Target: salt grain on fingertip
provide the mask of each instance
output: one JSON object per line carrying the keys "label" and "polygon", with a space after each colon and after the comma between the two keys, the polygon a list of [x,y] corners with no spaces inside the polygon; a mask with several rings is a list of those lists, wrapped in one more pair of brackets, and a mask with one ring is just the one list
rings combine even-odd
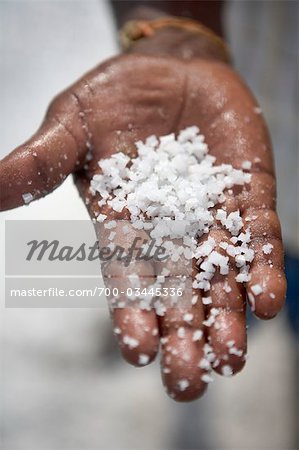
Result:
{"label": "salt grain on fingertip", "polygon": [[143,366],[148,364],[148,363],[150,359],[148,355],[142,353],[138,355],[138,364]]}
{"label": "salt grain on fingertip", "polygon": [[26,193],[22,194],[22,196],[23,200],[26,205],[30,203],[33,199],[33,195],[30,193]]}
{"label": "salt grain on fingertip", "polygon": [[123,336],[123,343],[127,345],[130,349],[134,349],[134,348],[138,347],[139,343],[140,342],[136,339],[127,335]]}
{"label": "salt grain on fingertip", "polygon": [[198,296],[197,295],[193,295],[191,300],[191,304],[194,305],[196,304],[198,300]]}
{"label": "salt grain on fingertip", "polygon": [[223,365],[221,369],[221,372],[223,376],[227,377],[231,377],[233,375],[233,371],[231,366],[227,365]]}
{"label": "salt grain on fingertip", "polygon": [[237,347],[233,346],[231,347],[230,347],[228,351],[229,353],[230,354],[240,357],[243,355],[243,351],[241,349],[237,349]]}
{"label": "salt grain on fingertip", "polygon": [[177,384],[178,388],[180,391],[184,391],[188,388],[190,384],[188,380],[186,379],[183,379],[179,380]]}
{"label": "salt grain on fingertip", "polygon": [[210,374],[204,374],[201,376],[201,380],[206,383],[208,384],[209,383],[213,382],[214,380]]}

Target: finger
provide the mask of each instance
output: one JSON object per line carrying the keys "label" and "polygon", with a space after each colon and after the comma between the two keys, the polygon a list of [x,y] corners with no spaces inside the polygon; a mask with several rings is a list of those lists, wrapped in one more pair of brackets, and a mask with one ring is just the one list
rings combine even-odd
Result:
{"label": "finger", "polygon": [[86,133],[82,125],[82,113],[76,96],[69,91],[59,96],[51,103],[44,121],[39,130],[25,143],[13,151],[0,162],[0,210],[10,209],[30,202],[47,194],[61,184],[68,174],[81,167],[84,161],[88,145]]}
{"label": "finger", "polygon": [[165,316],[160,318],[160,331],[162,335],[161,364],[162,378],[168,394],[177,401],[191,401],[201,396],[207,388],[207,380],[206,378],[208,369],[206,366],[202,367],[200,365],[204,358],[204,346],[205,342],[202,330],[202,323],[204,318],[202,309],[199,305],[197,308],[193,307],[185,308],[181,309],[178,307],[167,309]]}
{"label": "finger", "polygon": [[113,330],[118,342],[123,358],[132,365],[139,366],[144,366],[150,364],[156,357],[159,345],[158,329],[156,316],[154,312],[132,307],[128,308],[115,308],[112,312]]}
{"label": "finger", "polygon": [[244,220],[248,225],[251,232],[251,238],[250,247],[255,251],[255,256],[251,265],[250,274],[251,278],[247,285],[247,293],[250,306],[255,315],[262,319],[269,319],[275,316],[280,311],[284,304],[286,292],[286,279],[284,273],[283,246],[282,244],[280,224],[276,212],[269,208],[261,209],[257,209],[253,207],[245,210],[243,214]]}
{"label": "finger", "polygon": [[[258,163],[253,165],[250,170],[252,178],[250,185],[247,185],[241,189],[233,189],[233,194],[238,205],[241,211],[245,229],[248,229],[251,233],[251,241],[249,246],[255,253],[250,272],[251,279],[247,285],[247,294],[250,306],[255,315],[262,319],[269,319],[273,317],[280,311],[284,304],[286,292],[286,281],[284,273],[283,254],[283,248],[279,221],[275,211],[276,203],[276,186],[275,179],[272,172],[264,170]],[[269,246],[269,253],[266,252]]]}
{"label": "finger", "polygon": [[[215,229],[210,231],[209,238],[214,240],[215,244],[214,251],[228,258],[228,273],[221,274],[218,267],[216,270],[213,277],[210,281],[210,290],[203,294],[203,302],[205,306],[206,314],[206,319],[204,323],[207,335],[207,340],[215,356],[212,366],[215,371],[221,375],[230,376],[240,371],[243,367],[245,363],[246,345],[246,308],[245,291],[244,287],[241,283],[237,283],[236,278],[238,271],[233,258],[228,256],[219,244],[224,243],[230,243],[230,234],[226,231],[222,229]],[[201,242],[205,242],[208,237],[204,237]]]}
{"label": "finger", "polygon": [[[174,399],[178,401],[190,401],[202,395],[207,387],[207,383],[211,380],[208,374],[209,368],[206,363],[205,356],[205,343],[202,323],[204,319],[204,314],[199,291],[192,290],[192,277],[189,278],[190,285],[185,288],[184,296],[179,298],[175,307],[166,307],[164,315],[159,317],[159,326],[160,330],[162,347],[161,352],[161,365],[162,377],[167,393]],[[168,262],[168,269],[170,269],[171,276],[167,278],[163,286],[165,289],[176,288],[174,276],[180,276],[185,270],[176,262],[171,269]],[[163,301],[171,300],[170,298]]]}
{"label": "finger", "polygon": [[139,291],[148,290],[155,280],[155,272],[152,263],[138,257],[142,244],[148,243],[148,234],[143,230],[135,230],[127,220],[106,220],[100,227],[97,223],[97,231],[100,241],[100,249],[109,248],[115,253],[113,258],[108,257],[106,262],[102,263],[102,273],[104,282],[112,294],[108,299],[115,332],[123,357],[133,365],[142,366],[148,364],[154,359],[157,353],[159,342],[157,317],[151,305],[151,296],[135,296],[135,292]]}

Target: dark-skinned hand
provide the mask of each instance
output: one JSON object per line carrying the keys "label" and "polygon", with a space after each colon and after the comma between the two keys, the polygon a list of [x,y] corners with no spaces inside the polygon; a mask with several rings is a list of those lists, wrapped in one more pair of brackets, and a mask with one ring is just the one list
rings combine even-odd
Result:
{"label": "dark-skinned hand", "polygon": [[[250,245],[256,253],[251,268],[251,281],[244,285],[236,282],[237,269],[231,260],[229,274],[225,276],[216,273],[211,284],[211,291],[204,294],[212,296],[212,305],[203,306],[198,292],[199,301],[194,305],[170,308],[162,318],[153,311],[146,311],[136,308],[115,308],[112,314],[114,327],[121,330],[118,337],[123,357],[132,364],[139,365],[139,354],[149,355],[149,362],[154,359],[158,350],[160,337],[164,337],[161,354],[162,377],[168,393],[178,401],[193,400],[203,393],[207,385],[201,378],[206,371],[198,366],[205,342],[209,343],[221,363],[214,369],[221,374],[223,365],[230,365],[235,374],[245,365],[246,347],[246,294],[254,284],[260,284],[264,291],[256,297],[254,314],[261,319],[270,319],[278,313],[284,303],[286,284],[283,267],[283,251],[279,221],[276,212],[276,186],[271,144],[266,125],[257,103],[245,84],[211,43],[204,42],[190,34],[178,33],[178,44],[174,46],[174,30],[163,30],[150,39],[142,40],[134,46],[132,52],[114,58],[96,67],[52,101],[40,129],[25,143],[6,156],[0,163],[0,194],[1,210],[18,207],[24,203],[22,194],[30,192],[36,200],[54,190],[73,172],[76,184],[92,218],[99,212],[98,199],[89,193],[90,179],[100,170],[97,163],[117,151],[121,151],[131,156],[135,155],[135,142],[154,134],[160,137],[196,124],[205,138],[211,154],[217,158],[216,164],[227,163],[241,169],[244,160],[252,161],[252,183],[244,188],[235,188],[231,194],[227,193],[225,205],[228,211],[240,210],[243,220],[252,219],[248,224],[252,236]],[[218,307],[220,312],[216,318],[216,326],[206,328],[202,323],[212,307]],[[105,206],[99,211],[112,219],[128,219],[128,212],[117,213]],[[227,232],[219,226],[208,233],[218,242],[227,238]],[[125,333],[139,341],[138,348],[131,348],[121,340]],[[200,341],[192,341],[193,331],[203,328],[204,336]],[[274,245],[271,255],[265,255],[261,247],[268,243]],[[189,387],[181,392],[178,383],[182,379],[188,379]],[[193,321],[187,325],[182,317],[189,312],[193,314]],[[228,341],[233,341],[238,354],[229,353]],[[185,338],[178,337],[177,329],[185,327]],[[232,289],[228,294],[223,288],[227,280]]]}

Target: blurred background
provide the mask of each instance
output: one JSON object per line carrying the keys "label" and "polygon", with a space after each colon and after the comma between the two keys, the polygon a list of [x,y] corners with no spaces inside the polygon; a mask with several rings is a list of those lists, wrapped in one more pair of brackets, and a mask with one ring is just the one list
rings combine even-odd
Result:
{"label": "blurred background", "polygon": [[[266,449],[289,450],[299,448],[298,381],[298,277],[299,273],[298,206],[298,143],[296,131],[298,120],[297,64],[298,46],[298,1],[228,1],[225,10],[225,23],[236,66],[257,96],[270,127],[273,140],[278,179],[278,204],[287,252],[286,261],[289,286],[287,307],[279,317],[269,322],[249,320],[249,359],[243,372],[232,379],[217,377],[205,397],[190,404],[178,404],[167,398],[161,386],[158,363],[143,369],[133,368],[122,361],[114,343],[107,310],[4,309],[4,284],[1,285],[0,341],[1,363],[0,405],[1,417],[1,450],[90,450],[142,449],[147,450]],[[113,18],[107,1],[101,0],[6,0],[0,0],[1,115],[0,120],[1,139],[0,158],[31,135],[39,125],[51,98],[95,65],[118,52]],[[4,220],[12,219],[87,219],[87,213],[69,177],[63,185],[49,196],[26,207],[1,214],[1,271],[4,276]]]}

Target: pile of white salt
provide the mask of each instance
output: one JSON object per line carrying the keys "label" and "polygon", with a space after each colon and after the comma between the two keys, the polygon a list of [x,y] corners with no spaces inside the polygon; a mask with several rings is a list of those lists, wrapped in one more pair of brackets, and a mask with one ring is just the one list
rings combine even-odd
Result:
{"label": "pile of white salt", "polygon": [[[229,256],[234,258],[239,272],[236,278],[237,282],[246,282],[250,280],[249,265],[254,256],[253,250],[249,248],[250,230],[244,228],[244,224],[239,210],[227,213],[225,206],[221,206],[225,200],[225,191],[237,185],[243,185],[251,182],[251,175],[228,164],[215,165],[216,158],[208,153],[208,147],[197,126],[192,126],[181,131],[177,137],[173,134],[162,137],[150,136],[143,142],[136,142],[137,156],[131,159],[122,152],[113,154],[110,158],[98,161],[102,172],[94,176],[91,182],[91,190],[93,194],[100,193],[99,206],[108,205],[114,210],[120,212],[125,208],[130,212],[131,222],[134,228],[148,230],[150,237],[156,240],[156,245],[163,245],[171,253],[171,257],[175,262],[183,252],[185,259],[196,258],[200,270],[192,286],[207,291],[210,287],[210,282],[217,269],[225,276],[229,272]],[[221,224],[231,235],[230,244],[226,241],[219,244],[227,256],[215,250],[216,245],[214,239],[210,237],[202,243],[198,244],[199,238],[208,232],[215,223]],[[182,239],[183,246],[175,246],[171,239]],[[110,220],[103,213],[96,218],[101,222]]]}

